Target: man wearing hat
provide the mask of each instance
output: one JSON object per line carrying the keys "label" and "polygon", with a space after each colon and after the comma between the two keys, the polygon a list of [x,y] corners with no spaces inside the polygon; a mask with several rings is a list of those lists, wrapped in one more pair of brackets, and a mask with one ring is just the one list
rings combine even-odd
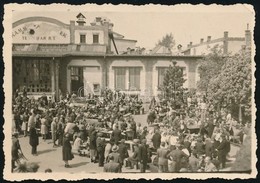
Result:
{"label": "man wearing hat", "polygon": [[104,172],[117,173],[121,172],[120,171],[120,164],[115,162],[114,159],[114,158],[111,154],[110,156],[109,154],[108,159],[109,162],[104,165]]}
{"label": "man wearing hat", "polygon": [[141,141],[141,145],[139,147],[138,157],[140,164],[140,171],[141,173],[145,173],[145,172],[147,168],[147,164],[150,157],[150,151],[148,145],[145,143],[147,142],[146,139],[144,139]]}
{"label": "man wearing hat", "polygon": [[111,148],[112,151],[113,152],[108,155],[113,156],[114,160],[115,163],[119,163],[120,167],[119,173],[120,172],[121,172],[122,159],[121,158],[119,152],[118,154],[119,147],[117,145],[113,145],[112,150]]}

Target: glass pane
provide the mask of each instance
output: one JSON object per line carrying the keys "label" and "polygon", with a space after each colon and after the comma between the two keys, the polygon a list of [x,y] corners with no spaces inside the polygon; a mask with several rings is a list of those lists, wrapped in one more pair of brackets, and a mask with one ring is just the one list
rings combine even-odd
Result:
{"label": "glass pane", "polygon": [[131,67],[133,68],[129,68],[129,90],[139,90],[140,88],[140,68],[136,67]]}
{"label": "glass pane", "polygon": [[125,68],[116,68],[115,71],[115,88],[121,90],[125,90]]}

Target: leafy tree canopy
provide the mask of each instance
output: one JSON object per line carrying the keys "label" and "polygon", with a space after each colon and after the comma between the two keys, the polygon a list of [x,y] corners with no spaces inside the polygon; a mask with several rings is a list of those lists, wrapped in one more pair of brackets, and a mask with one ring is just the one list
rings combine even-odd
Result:
{"label": "leafy tree canopy", "polygon": [[[251,57],[250,52],[246,51],[247,50],[242,50],[241,52],[232,56],[226,57],[225,62],[222,66],[220,70],[219,74],[214,77],[211,77],[209,81],[207,93],[209,100],[215,101],[215,103],[220,103],[224,101],[228,102],[231,109],[238,108],[239,104],[243,106],[245,116],[251,116],[251,83],[252,79],[251,62]],[[239,111],[234,111],[234,114],[237,115]]]}
{"label": "leafy tree canopy", "polygon": [[170,34],[166,34],[162,39],[158,41],[157,45],[165,46],[167,48],[171,51],[172,49],[175,45],[175,41],[173,36],[172,33],[168,33]]}
{"label": "leafy tree canopy", "polygon": [[186,80],[185,80],[183,75],[183,71],[182,67],[175,65],[177,64],[174,60],[173,63],[172,67],[171,64],[165,74],[163,84],[163,91],[166,98],[167,99],[173,99],[176,101],[178,101],[179,105],[183,105],[180,103],[183,103],[183,95],[185,88],[183,88],[183,85]]}
{"label": "leafy tree canopy", "polygon": [[207,55],[201,60],[200,61],[199,65],[198,70],[200,76],[200,80],[198,83],[198,90],[206,92],[210,81],[211,79],[216,77],[220,72],[222,67],[225,62],[225,58],[223,54],[222,49],[220,46],[216,45],[211,49],[211,53],[210,53]]}

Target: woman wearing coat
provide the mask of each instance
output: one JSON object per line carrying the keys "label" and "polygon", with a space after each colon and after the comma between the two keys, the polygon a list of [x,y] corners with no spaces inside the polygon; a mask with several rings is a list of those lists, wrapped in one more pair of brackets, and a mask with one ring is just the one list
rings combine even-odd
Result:
{"label": "woman wearing coat", "polygon": [[74,155],[72,153],[72,147],[70,143],[69,136],[69,135],[70,134],[66,133],[63,140],[62,154],[63,160],[65,163],[65,168],[69,168],[70,166],[68,162],[68,161],[73,159],[74,157]]}
{"label": "woman wearing coat", "polygon": [[30,133],[29,143],[32,147],[31,154],[35,156],[37,156],[37,147],[39,144],[39,138],[35,127],[31,127],[33,128],[30,128],[29,135]]}

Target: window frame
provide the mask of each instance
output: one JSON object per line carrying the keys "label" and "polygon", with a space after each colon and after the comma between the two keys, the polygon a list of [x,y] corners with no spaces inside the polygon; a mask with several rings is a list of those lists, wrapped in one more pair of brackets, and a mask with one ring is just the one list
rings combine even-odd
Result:
{"label": "window frame", "polygon": [[[87,37],[86,34],[81,33],[80,35],[80,39],[79,40],[80,44],[86,44],[87,40],[86,41]],[[84,38],[84,42],[82,42],[82,36],[86,37]]]}
{"label": "window frame", "polygon": [[[93,33],[93,44],[100,44],[100,41],[99,36],[100,38],[99,33]],[[95,41],[94,36],[97,36],[97,42],[94,41],[94,39]]]}

